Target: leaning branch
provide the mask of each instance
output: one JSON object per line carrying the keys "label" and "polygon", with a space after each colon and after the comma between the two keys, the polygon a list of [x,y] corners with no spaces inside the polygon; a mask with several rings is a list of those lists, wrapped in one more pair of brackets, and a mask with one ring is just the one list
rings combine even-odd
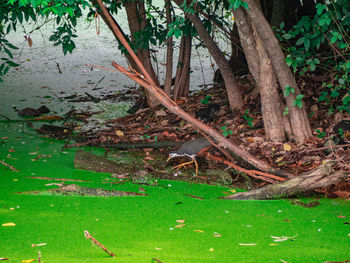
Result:
{"label": "leaning branch", "polygon": [[121,72],[138,83],[155,96],[161,104],[171,111],[173,113],[191,123],[195,127],[204,132],[216,140],[220,147],[228,148],[228,149],[241,158],[255,167],[263,171],[279,175],[282,177],[288,177],[292,175],[282,172],[279,170],[273,168],[266,163],[258,159],[245,150],[236,145],[221,135],[221,133],[195,118],[190,115],[180,108],[161,88],[156,85],[144,67],[141,62],[128,43],[108,12],[105,6],[103,5],[102,0],[96,0],[101,8],[101,10],[107,18],[110,23],[114,33],[130,54],[141,71],[142,75],[133,70],[132,72],[127,70],[115,62],[112,62],[112,65]]}

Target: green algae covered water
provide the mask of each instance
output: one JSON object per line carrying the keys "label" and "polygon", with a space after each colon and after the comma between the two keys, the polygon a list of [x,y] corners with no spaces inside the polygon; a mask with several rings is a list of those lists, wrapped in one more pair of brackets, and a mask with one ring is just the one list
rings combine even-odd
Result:
{"label": "green algae covered water", "polygon": [[[215,186],[199,185],[170,181],[159,181],[164,187],[144,187],[148,196],[126,197],[87,197],[20,194],[22,192],[44,190],[58,187],[52,184],[61,181],[43,180],[34,177],[62,178],[88,181],[74,183],[88,187],[99,187],[109,190],[138,191],[139,185],[130,183],[120,184],[106,184],[110,174],[89,172],[73,169],[74,150],[61,151],[64,142],[43,139],[24,131],[21,123],[0,123],[0,160],[16,168],[20,172],[13,171],[0,163],[0,258],[8,258],[10,262],[20,262],[33,259],[37,262],[38,252],[41,251],[41,262],[53,263],[106,262],[157,262],[172,263],[237,262],[317,262],[350,260],[350,205],[349,201],[321,199],[319,207],[309,208],[292,205],[289,200],[267,201],[241,201],[223,200],[217,199],[230,189]],[[113,258],[84,237],[85,230],[117,256]],[[187,195],[204,197],[198,200]]]}

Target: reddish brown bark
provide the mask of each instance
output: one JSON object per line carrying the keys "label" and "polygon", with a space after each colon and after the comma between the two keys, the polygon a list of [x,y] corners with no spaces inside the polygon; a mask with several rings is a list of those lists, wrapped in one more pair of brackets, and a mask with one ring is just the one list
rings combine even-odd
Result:
{"label": "reddish brown bark", "polygon": [[179,97],[187,97],[189,93],[190,71],[191,53],[192,47],[191,49],[192,43],[191,36],[183,36],[181,42],[179,58],[176,75],[174,88],[173,99],[175,100]]}
{"label": "reddish brown bark", "polygon": [[[193,24],[202,40],[204,42],[210,53],[213,57],[221,73],[224,80],[227,91],[230,107],[232,111],[239,109],[243,104],[242,93],[235,79],[234,75],[232,71],[229,63],[219,48],[206,29],[204,25],[197,15],[188,13],[186,14]],[[180,8],[184,1],[179,0],[173,0]]]}
{"label": "reddish brown bark", "polygon": [[[121,42],[133,58],[138,66],[142,71],[143,76],[134,72],[130,72],[114,62],[112,64],[115,68],[135,81],[154,94],[155,97],[167,108],[172,112],[182,118],[191,123],[196,128],[201,130],[216,140],[219,146],[227,148],[235,154],[239,156],[244,160],[260,170],[279,175],[283,177],[292,176],[287,173],[283,173],[280,171],[271,167],[266,163],[258,159],[242,148],[234,144],[226,138],[218,131],[191,116],[183,110],[172,100],[167,96],[163,90],[156,86],[152,79],[145,69],[140,60],[135,54],[119,30],[118,27],[111,23],[113,29]],[[105,14],[109,21],[112,21],[107,11],[101,0],[97,0],[102,10]]]}
{"label": "reddish brown bark", "polygon": [[[173,38],[171,37],[167,40],[167,44],[166,63],[166,72],[164,84],[164,89],[165,93],[169,96],[171,96],[172,79],[173,61]],[[171,9],[172,9],[171,2],[170,0],[165,0],[166,14],[166,19],[168,27],[171,22],[172,24],[172,20]]]}
{"label": "reddish brown bark", "polygon": [[[135,0],[124,1],[124,5],[127,15],[128,23],[130,31],[131,37],[131,41],[136,44],[135,34],[142,31],[146,28],[147,24],[146,12],[143,1]],[[154,83],[159,86],[158,78],[152,66],[150,52],[148,48],[144,48],[138,47],[137,54],[145,68],[152,78]],[[153,107],[157,106],[159,104],[152,94],[153,93],[149,93],[146,89],[146,94],[148,106]]]}

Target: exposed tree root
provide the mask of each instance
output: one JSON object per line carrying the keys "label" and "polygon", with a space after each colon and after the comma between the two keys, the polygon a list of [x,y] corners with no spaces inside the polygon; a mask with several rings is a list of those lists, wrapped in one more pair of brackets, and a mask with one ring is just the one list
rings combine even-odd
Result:
{"label": "exposed tree root", "polygon": [[326,187],[344,181],[348,178],[348,175],[343,172],[345,171],[334,171],[333,166],[334,168],[335,162],[328,162],[309,172],[305,173],[301,175],[285,181],[285,182],[269,185],[261,188],[246,192],[239,193],[224,197],[222,199],[249,200],[259,200],[294,196],[301,193],[319,188]]}

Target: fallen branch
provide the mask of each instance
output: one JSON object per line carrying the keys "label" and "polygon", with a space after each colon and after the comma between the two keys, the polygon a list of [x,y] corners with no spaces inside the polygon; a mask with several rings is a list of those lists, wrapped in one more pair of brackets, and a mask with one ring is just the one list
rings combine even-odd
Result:
{"label": "fallen branch", "polygon": [[223,197],[223,199],[247,200],[256,199],[261,200],[266,199],[279,198],[283,197],[284,198],[296,195],[306,191],[310,191],[315,189],[329,186],[344,181],[349,177],[341,170],[334,172],[333,169],[336,163],[332,162],[328,162],[313,170],[293,178],[280,183],[275,184],[266,186],[261,188],[246,192],[237,193],[229,196]]}
{"label": "fallen branch", "polygon": [[94,243],[102,249],[111,256],[113,257],[117,256],[115,254],[107,249],[99,242],[93,237],[91,235],[88,231],[85,230],[84,232],[84,236],[88,239],[92,240],[93,244]]}
{"label": "fallen branch", "polygon": [[201,130],[216,140],[219,146],[227,148],[235,154],[239,156],[247,162],[261,170],[279,175],[285,177],[289,177],[292,175],[273,168],[266,163],[252,155],[247,151],[234,144],[222,135],[219,131],[215,130],[208,125],[191,116],[179,107],[161,88],[156,85],[150,75],[146,70],[140,60],[134,52],[123,35],[118,24],[114,20],[102,2],[102,0],[96,0],[101,9],[101,11],[110,25],[115,36],[117,37],[127,50],[141,71],[142,75],[136,72],[135,70],[129,71],[119,65],[115,62],[112,62],[112,66],[130,78],[138,83],[155,96],[160,103],[178,116],[191,123],[195,127]]}
{"label": "fallen branch", "polygon": [[214,160],[225,164],[240,172],[246,173],[248,175],[254,178],[266,181],[272,183],[276,183],[276,181],[285,181],[286,179],[281,177],[266,173],[260,171],[252,170],[248,170],[241,167],[230,162],[219,157],[213,155],[209,153],[207,153],[206,156],[207,157],[212,160]]}
{"label": "fallen branch", "polygon": [[9,167],[12,171],[18,172],[18,170],[14,167],[0,160],[0,163],[4,165],[5,166]]}

